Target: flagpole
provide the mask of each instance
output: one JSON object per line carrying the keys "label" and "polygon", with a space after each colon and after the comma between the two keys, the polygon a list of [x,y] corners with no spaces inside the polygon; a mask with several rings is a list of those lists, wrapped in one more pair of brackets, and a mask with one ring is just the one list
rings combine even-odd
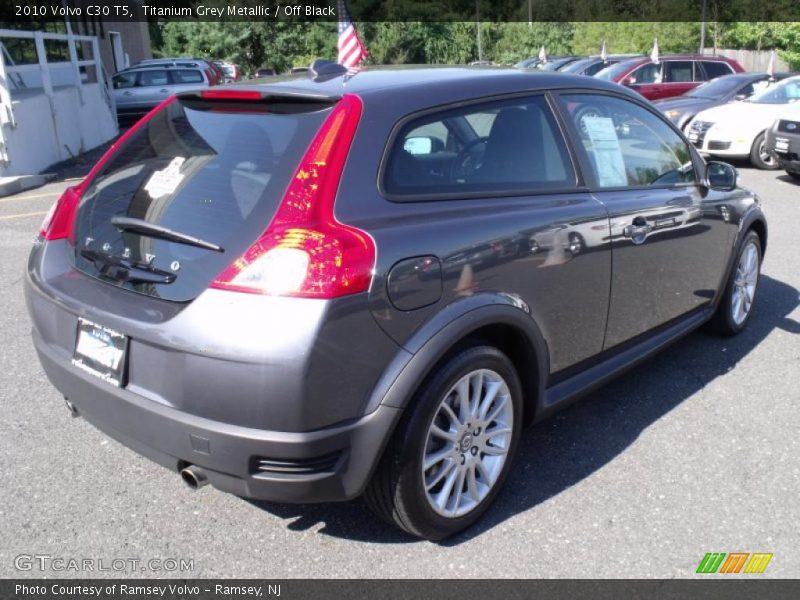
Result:
{"label": "flagpole", "polygon": [[707,0],[703,0],[702,6],[701,29],[700,46],[699,50],[699,54],[704,54],[705,39],[706,29],[706,20],[707,12],[706,14],[707,4]]}

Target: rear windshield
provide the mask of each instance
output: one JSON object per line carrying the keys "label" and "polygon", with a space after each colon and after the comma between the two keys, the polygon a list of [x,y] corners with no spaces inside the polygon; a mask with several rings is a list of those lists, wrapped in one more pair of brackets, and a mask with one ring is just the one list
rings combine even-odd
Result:
{"label": "rear windshield", "polygon": [[[302,156],[331,107],[322,103],[267,105],[259,103],[213,104],[197,101],[175,101],[131,136],[97,175],[81,199],[76,222],[76,266],[80,271],[134,291],[175,301],[188,301],[200,294],[218,274],[245,251],[269,223]],[[139,219],[222,247],[223,253],[131,230],[121,231],[110,221],[115,217]],[[175,277],[170,283],[146,281],[149,269]],[[132,278],[127,278],[122,268],[133,263]]]}

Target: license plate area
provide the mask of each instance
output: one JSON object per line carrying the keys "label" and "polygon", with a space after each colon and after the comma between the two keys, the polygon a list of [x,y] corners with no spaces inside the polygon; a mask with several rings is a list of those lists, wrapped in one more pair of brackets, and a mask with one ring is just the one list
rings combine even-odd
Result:
{"label": "license plate area", "polygon": [[776,138],[775,143],[775,150],[778,152],[782,152],[787,153],[789,150],[789,140],[784,138]]}
{"label": "license plate area", "polygon": [[128,337],[114,330],[79,317],[72,364],[114,386],[121,387],[124,382]]}

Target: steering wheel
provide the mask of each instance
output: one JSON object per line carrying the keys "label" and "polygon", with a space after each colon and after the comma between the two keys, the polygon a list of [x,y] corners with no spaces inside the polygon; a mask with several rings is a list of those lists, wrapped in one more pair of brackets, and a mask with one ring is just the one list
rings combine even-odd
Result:
{"label": "steering wheel", "polygon": [[474,173],[477,168],[481,165],[485,147],[478,152],[474,149],[480,144],[486,144],[488,141],[488,136],[477,137],[466,143],[457,155],[451,164],[450,177],[450,181],[454,183],[465,178],[468,168],[470,173]]}

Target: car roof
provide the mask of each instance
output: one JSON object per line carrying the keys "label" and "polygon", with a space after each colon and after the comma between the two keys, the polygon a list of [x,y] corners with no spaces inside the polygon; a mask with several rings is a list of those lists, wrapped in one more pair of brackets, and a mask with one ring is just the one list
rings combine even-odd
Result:
{"label": "car roof", "polygon": [[355,72],[339,73],[322,77],[311,77],[306,74],[278,76],[268,83],[254,81],[225,85],[229,89],[251,89],[283,95],[337,98],[346,93],[356,93],[364,98],[373,97],[391,98],[399,95],[425,93],[432,105],[463,99],[486,97],[497,94],[570,88],[594,89],[612,91],[640,99],[636,93],[612,82],[575,75],[546,71],[528,71],[510,67],[436,67],[383,66],[365,68]]}

